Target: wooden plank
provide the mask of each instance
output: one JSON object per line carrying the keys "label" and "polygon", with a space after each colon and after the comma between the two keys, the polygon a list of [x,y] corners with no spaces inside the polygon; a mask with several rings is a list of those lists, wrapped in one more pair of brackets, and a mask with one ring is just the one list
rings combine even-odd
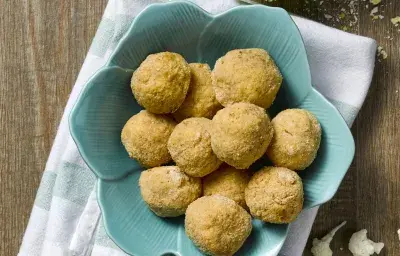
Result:
{"label": "wooden plank", "polygon": [[[400,228],[400,220],[398,216],[400,209],[400,174],[399,170],[400,162],[400,133],[396,132],[400,115],[399,108],[400,71],[399,58],[400,33],[390,22],[390,18],[400,15],[400,1],[384,1],[379,7],[379,14],[385,18],[373,21],[370,15],[372,7],[370,3],[367,9],[368,2],[359,1],[358,14],[358,23],[354,32],[376,39],[379,44],[383,46],[389,55],[388,59],[376,61],[375,74],[369,94],[352,130],[356,140],[356,154],[354,162],[334,199],[321,207],[312,231],[309,243],[309,249],[313,237],[320,237],[344,220],[348,221],[347,225],[337,235],[333,241],[331,247],[335,255],[352,255],[348,250],[348,242],[353,232],[366,228],[369,236],[373,241],[381,241],[385,243],[385,247],[380,255],[387,255],[392,256],[399,255],[400,245],[396,231]],[[305,255],[311,255],[307,251]]]}
{"label": "wooden plank", "polygon": [[357,167],[355,175],[356,187],[355,205],[357,210],[356,221],[358,230],[364,228],[368,230],[371,239],[384,242],[386,246],[382,254],[385,255],[396,256],[400,254],[400,243],[396,232],[400,227],[400,220],[399,216],[400,210],[400,134],[398,130],[400,117],[400,96],[399,92],[400,86],[400,30],[392,25],[389,18],[400,15],[400,1],[385,1],[379,8],[379,13],[386,17],[382,20],[372,21],[369,15],[369,10],[364,8],[360,13],[360,34],[375,38],[379,44],[388,52],[387,60],[378,61],[375,70],[375,75],[371,90],[354,128],[358,138],[356,146],[358,150],[355,161]]}
{"label": "wooden plank", "polygon": [[[11,1],[0,0],[0,164],[0,227],[0,255],[16,255],[27,223],[34,198],[65,104],[106,5],[106,0],[69,1],[57,0],[35,0]],[[376,38],[389,54],[389,58],[377,63],[373,85],[363,108],[352,130],[356,140],[357,151],[355,160],[335,198],[321,208],[312,231],[311,237],[320,237],[342,221],[347,220],[348,224],[334,239],[331,246],[335,255],[352,255],[347,249],[348,238],[355,231],[366,227],[372,239],[385,242],[386,247],[381,255],[398,256],[400,245],[395,232],[400,226],[398,215],[400,211],[400,133],[395,133],[400,115],[400,62],[400,34],[390,22],[388,18],[400,15],[400,1],[384,0],[379,12],[386,17],[382,20],[372,21],[370,15],[371,6],[366,8],[367,1],[358,0],[354,1],[354,7],[349,7],[351,0],[322,1],[304,0],[281,0],[277,5],[282,6],[293,13],[340,28],[346,27],[352,32]],[[309,255],[309,246],[305,254]],[[350,25],[357,18],[357,23]]]}
{"label": "wooden plank", "polygon": [[16,255],[18,251],[24,230],[25,230],[36,192],[64,107],[95,32],[106,4],[106,0],[69,1],[55,0],[50,1],[34,0],[24,1],[0,1],[0,158],[0,227],[0,255]]}

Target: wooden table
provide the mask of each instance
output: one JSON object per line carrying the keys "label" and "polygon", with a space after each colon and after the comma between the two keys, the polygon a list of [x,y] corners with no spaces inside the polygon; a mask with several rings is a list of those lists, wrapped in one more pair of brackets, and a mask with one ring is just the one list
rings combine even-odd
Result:
{"label": "wooden table", "polygon": [[[24,232],[39,183],[66,102],[94,35],[107,1],[103,0],[73,0],[69,1],[57,0],[35,0],[13,1],[0,0],[0,175],[0,255],[16,255]],[[371,7],[366,8],[367,1],[354,0],[355,7],[351,8],[348,0],[307,0],[282,0],[279,4],[293,13],[326,23],[359,34],[375,38],[388,54],[388,58],[377,63],[374,80],[368,97],[352,129],[356,142],[356,156],[353,164],[334,199],[321,208],[312,231],[311,237],[320,237],[343,220],[347,220],[348,224],[337,235],[331,245],[335,255],[352,255],[347,249],[348,239],[354,231],[366,228],[371,239],[385,242],[385,248],[381,255],[400,255],[400,242],[396,233],[400,226],[400,134],[399,130],[400,118],[400,33],[390,22],[388,18],[400,15],[400,0],[384,0],[379,9],[384,11],[382,20],[373,21],[370,15]],[[353,26],[348,25],[356,19]],[[340,16],[339,22],[334,20]]]}

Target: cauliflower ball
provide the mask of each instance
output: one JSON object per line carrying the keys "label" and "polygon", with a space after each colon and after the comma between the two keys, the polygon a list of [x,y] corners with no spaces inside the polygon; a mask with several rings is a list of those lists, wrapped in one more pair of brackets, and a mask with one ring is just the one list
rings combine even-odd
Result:
{"label": "cauliflower ball", "polygon": [[224,56],[217,60],[215,67],[212,73],[212,81],[217,100],[224,106],[239,102],[246,102],[254,104],[264,108],[269,108],[272,104],[277,94],[282,82],[282,76],[279,70],[270,56],[265,50],[254,48],[252,49],[239,49],[230,51]]}
{"label": "cauliflower ball", "polygon": [[169,52],[163,52],[149,55],[141,64],[133,74],[131,82],[131,87],[134,95],[138,103],[150,112],[157,114],[162,114],[175,112],[183,102],[186,96],[189,87],[191,74],[190,73],[190,69],[184,58],[180,54]]}
{"label": "cauliflower ball", "polygon": [[140,176],[139,183],[142,197],[152,211],[157,215],[161,217],[175,217],[184,214],[189,204],[201,196],[202,190],[201,180],[198,178],[190,177],[183,172],[176,166],[164,166],[162,167],[156,167],[142,172]]}
{"label": "cauliflower ball", "polygon": [[298,109],[289,109],[281,112],[271,121],[274,128],[274,136],[267,151],[267,155],[272,162],[277,166],[284,167],[294,170],[303,170],[311,164],[315,158],[321,141],[321,128],[319,123],[315,116],[306,110]]}
{"label": "cauliflower ball", "polygon": [[273,136],[273,129],[268,116],[262,108],[249,103],[235,103],[217,112],[212,121],[211,140],[212,149],[219,159],[238,169],[246,169],[264,154]]}
{"label": "cauliflower ball", "polygon": [[223,108],[217,100],[216,101],[214,90],[212,86],[211,77],[211,72],[210,68],[208,64],[195,63],[191,63],[189,66],[191,70],[191,79],[188,93],[183,103],[177,111],[172,114],[177,121],[181,121],[187,118],[194,117],[205,117],[211,119],[219,109]]}
{"label": "cauliflower ball", "polygon": [[287,223],[294,221],[303,208],[303,185],[301,179],[297,173],[289,169],[281,167],[264,167],[252,176],[245,191],[245,197],[246,203],[250,210],[250,212],[253,216],[266,222],[274,223],[278,224]]}
{"label": "cauliflower ball", "polygon": [[195,177],[202,177],[216,170],[221,165],[222,161],[218,159],[212,150],[211,145],[211,136],[209,132],[211,128],[211,120],[204,118],[193,118],[186,119],[177,125],[173,131],[168,141],[168,149],[172,157],[172,158],[180,169],[189,175]]}
{"label": "cauliflower ball", "polygon": [[122,129],[121,140],[130,157],[135,159],[142,165],[146,167],[156,167],[171,161],[171,157],[168,151],[167,146],[168,139],[177,123],[170,117],[163,115],[156,115],[144,110],[143,110],[130,118]]}
{"label": "cauliflower ball", "polygon": [[203,180],[203,195],[207,196],[214,195],[218,194],[229,198],[233,200],[241,206],[247,210],[244,193],[250,178],[249,174],[247,170],[238,170],[233,167],[226,165],[222,166],[216,171],[206,176]]}
{"label": "cauliflower ball", "polygon": [[190,204],[186,212],[185,221],[185,229],[188,236],[200,249],[207,254],[215,256],[229,256],[234,254],[243,244],[250,234],[252,229],[251,216],[241,207],[232,200],[228,198],[218,195],[205,196],[198,199]]}

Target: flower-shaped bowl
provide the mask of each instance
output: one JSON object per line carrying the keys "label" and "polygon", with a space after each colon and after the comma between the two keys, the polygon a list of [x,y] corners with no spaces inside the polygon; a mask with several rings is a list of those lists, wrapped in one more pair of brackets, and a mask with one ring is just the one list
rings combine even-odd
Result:
{"label": "flower-shaped bowl", "polygon": [[[150,256],[169,255],[193,256],[202,254],[185,235],[183,217],[163,219],[156,216],[147,208],[141,197],[138,182],[142,168],[136,161],[129,158],[120,140],[120,133],[125,122],[133,115],[141,110],[130,91],[130,80],[133,72],[148,54],[165,51],[179,52],[189,62],[200,62],[207,63],[212,67],[217,59],[230,50],[242,48],[263,48],[269,52],[280,69],[285,81],[269,113],[272,117],[279,111],[289,108],[304,108],[315,114],[321,124],[323,133],[320,148],[316,159],[310,167],[300,173],[304,183],[305,195],[304,209],[317,206],[331,199],[337,190],[354,156],[354,140],[346,124],[337,110],[319,93],[312,87],[310,71],[305,48],[300,33],[288,13],[282,9],[258,5],[237,7],[217,15],[211,15],[191,2],[169,2],[150,5],[137,16],[105,66],[88,81],[70,115],[70,131],[84,160],[99,179],[98,186],[98,199],[107,233],[121,249],[135,256]],[[258,256],[270,256],[277,255],[287,235],[288,225],[273,225],[254,220],[252,233],[237,255]]]}

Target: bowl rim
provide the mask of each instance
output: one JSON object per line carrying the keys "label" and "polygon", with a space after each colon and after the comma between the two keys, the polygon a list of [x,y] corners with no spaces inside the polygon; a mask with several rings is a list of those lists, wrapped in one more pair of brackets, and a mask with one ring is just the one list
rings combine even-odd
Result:
{"label": "bowl rim", "polygon": [[313,87],[309,94],[309,95],[313,94],[316,95],[325,102],[327,107],[332,108],[330,109],[336,113],[340,118],[338,118],[338,121],[341,122],[341,126],[346,130],[346,133],[348,133],[348,138],[352,141],[349,141],[350,145],[349,146],[351,147],[347,148],[347,153],[349,156],[348,160],[349,159],[348,163],[345,164],[346,168],[346,172],[345,170],[339,177],[339,181],[335,187],[336,188],[331,190],[327,197],[318,204],[305,208],[304,207],[302,211],[306,209],[310,209],[324,204],[332,199],[337,192],[354,159],[355,153],[355,143],[354,138],[349,127],[345,121],[342,115],[336,107],[325,97],[317,90]]}

